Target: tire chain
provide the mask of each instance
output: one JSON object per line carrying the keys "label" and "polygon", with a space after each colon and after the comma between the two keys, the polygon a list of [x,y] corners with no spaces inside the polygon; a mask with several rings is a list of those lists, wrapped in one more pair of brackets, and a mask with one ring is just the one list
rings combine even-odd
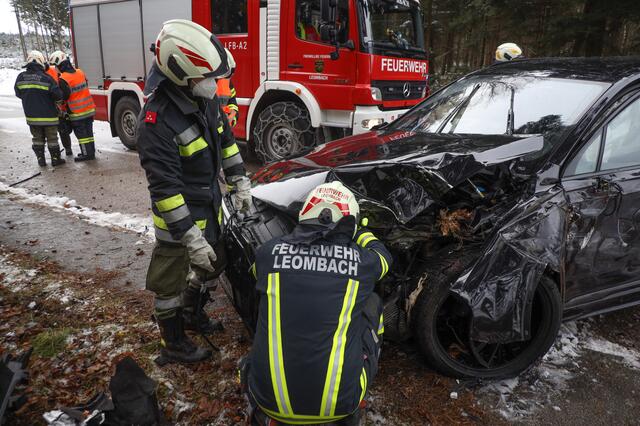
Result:
{"label": "tire chain", "polygon": [[[286,123],[296,135],[297,139],[294,150],[287,158],[308,152],[316,146],[316,131],[312,126],[308,111],[292,102],[284,102],[284,107],[281,113],[275,113],[274,108],[278,103],[267,107],[264,111],[259,114],[257,122],[253,132],[256,139],[255,146],[255,150],[259,157],[266,163],[272,160],[269,156],[264,147],[265,143],[260,135],[266,131],[269,125],[275,125],[281,123]],[[309,124],[303,129],[297,129],[292,124],[299,120],[304,120]],[[286,114],[293,109],[298,111],[297,116],[292,118]],[[305,134],[311,135],[309,139],[312,143],[305,143]],[[268,112],[269,113],[264,115],[267,118],[263,118],[263,113]]]}

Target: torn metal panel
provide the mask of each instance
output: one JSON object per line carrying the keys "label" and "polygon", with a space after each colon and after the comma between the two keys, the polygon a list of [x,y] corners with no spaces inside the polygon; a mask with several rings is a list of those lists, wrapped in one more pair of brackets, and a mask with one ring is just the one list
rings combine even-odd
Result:
{"label": "torn metal panel", "polygon": [[564,237],[566,230],[568,206],[562,191],[556,190],[529,202],[515,207],[509,214],[510,221],[501,226],[480,257],[468,271],[454,283],[451,290],[465,300],[473,312],[471,331],[472,338],[477,341],[488,342],[505,342],[528,339],[529,306],[536,286],[547,268],[559,272],[562,267]]}

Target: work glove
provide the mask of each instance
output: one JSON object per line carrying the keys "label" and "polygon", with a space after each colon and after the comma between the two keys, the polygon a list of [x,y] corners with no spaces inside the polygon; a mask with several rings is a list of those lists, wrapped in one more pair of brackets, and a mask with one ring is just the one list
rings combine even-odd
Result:
{"label": "work glove", "polygon": [[199,268],[205,271],[211,272],[215,272],[212,262],[216,261],[217,257],[215,252],[211,246],[204,237],[201,230],[194,224],[184,235],[181,239],[182,244],[186,246],[189,258],[191,263],[196,269]]}
{"label": "work glove", "polygon": [[249,178],[245,176],[231,176],[229,180],[235,189],[235,194],[233,197],[234,208],[239,211],[244,212],[248,212],[250,208],[252,199],[251,192],[251,183]]}

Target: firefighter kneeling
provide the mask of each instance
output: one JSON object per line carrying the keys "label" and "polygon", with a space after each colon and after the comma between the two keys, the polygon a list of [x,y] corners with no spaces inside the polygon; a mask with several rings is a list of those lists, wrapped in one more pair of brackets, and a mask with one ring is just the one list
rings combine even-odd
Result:
{"label": "firefighter kneeling", "polygon": [[340,421],[344,424],[357,424],[361,405],[377,371],[383,332],[382,301],[374,291],[375,283],[385,277],[393,259],[381,242],[367,229],[357,229],[359,206],[353,193],[338,181],[319,186],[310,193],[299,215],[299,224],[291,234],[273,239],[258,249],[254,267],[260,299],[258,320],[253,349],[240,373],[254,412],[252,421],[269,425],[269,417],[286,424],[314,424]]}

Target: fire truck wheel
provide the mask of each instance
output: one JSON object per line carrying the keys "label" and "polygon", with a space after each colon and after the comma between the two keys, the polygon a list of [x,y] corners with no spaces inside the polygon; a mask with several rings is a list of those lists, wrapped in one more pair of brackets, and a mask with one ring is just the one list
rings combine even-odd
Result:
{"label": "fire truck wheel", "polygon": [[122,142],[128,149],[135,150],[136,148],[136,141],[135,134],[137,122],[137,117],[141,110],[140,105],[137,99],[129,96],[127,96],[120,99],[117,103],[114,112],[114,123],[117,134]]}
{"label": "fire truck wheel", "polygon": [[259,159],[264,163],[277,161],[299,155],[311,150],[316,144],[316,130],[312,126],[309,114],[305,107],[293,102],[277,102],[267,107],[259,114],[258,119],[253,131],[255,152]]}

